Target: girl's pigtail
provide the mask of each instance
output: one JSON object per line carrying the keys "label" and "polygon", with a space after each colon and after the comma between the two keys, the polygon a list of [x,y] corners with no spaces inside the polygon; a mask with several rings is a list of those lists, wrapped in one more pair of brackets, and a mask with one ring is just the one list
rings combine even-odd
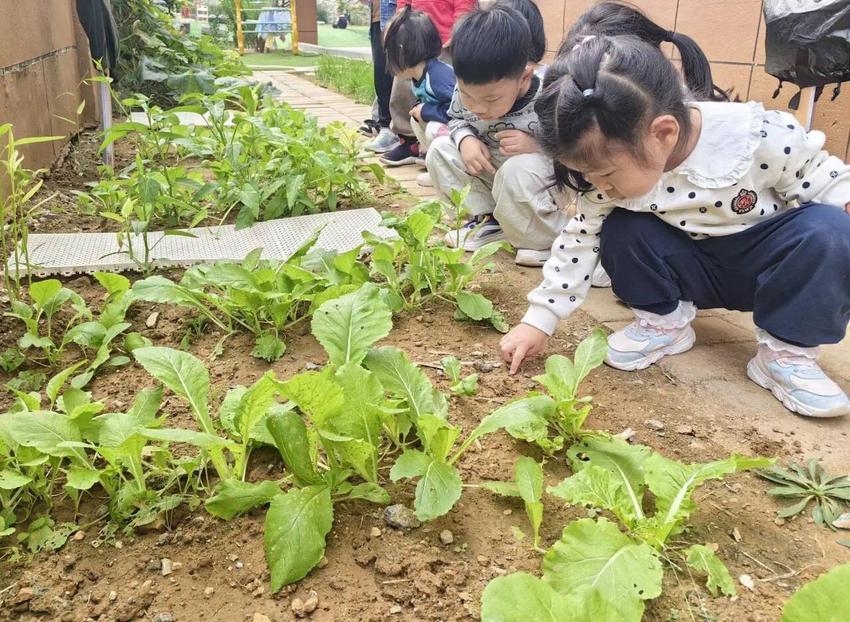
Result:
{"label": "girl's pigtail", "polygon": [[689,36],[676,32],[669,32],[667,39],[679,50],[685,82],[696,100],[707,100],[728,101],[728,96],[723,90],[713,84],[710,64],[704,53],[697,43]]}

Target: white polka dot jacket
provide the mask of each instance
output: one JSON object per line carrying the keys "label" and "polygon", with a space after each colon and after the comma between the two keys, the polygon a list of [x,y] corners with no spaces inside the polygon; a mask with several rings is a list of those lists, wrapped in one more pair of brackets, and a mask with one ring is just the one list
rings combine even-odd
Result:
{"label": "white polka dot jacket", "polygon": [[605,216],[616,207],[638,212],[651,212],[670,225],[687,232],[695,239],[735,234],[786,209],[813,202],[843,206],[850,201],[850,166],[823,150],[825,135],[819,131],[806,131],[790,113],[766,110],[758,103],[695,102],[702,115],[702,130],[694,151],[676,168],[663,174],[655,188],[641,198],[612,201],[593,189],[577,198],[577,213],[553,243],[551,257],[543,267],[543,282],[528,295],[530,306],[522,321],[552,335],[559,319],[566,318],[581,305],[590,286],[590,279],[599,259],[599,238]]}

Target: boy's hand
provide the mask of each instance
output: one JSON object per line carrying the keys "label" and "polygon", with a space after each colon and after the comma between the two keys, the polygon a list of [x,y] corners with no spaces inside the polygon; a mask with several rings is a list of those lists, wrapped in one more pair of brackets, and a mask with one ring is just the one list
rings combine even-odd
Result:
{"label": "boy's hand", "polygon": [[539,145],[533,136],[523,131],[522,130],[506,130],[496,133],[495,137],[500,143],[500,152],[504,155],[508,157],[523,154],[536,153],[540,151]]}
{"label": "boy's hand", "polygon": [[493,166],[491,162],[489,150],[483,142],[473,136],[467,136],[461,142],[459,146],[459,150],[467,172],[473,175],[479,175],[484,172],[495,174],[496,170]]}
{"label": "boy's hand", "polygon": [[510,330],[499,342],[503,360],[510,363],[509,374],[513,375],[518,371],[524,358],[537,356],[544,351],[549,337],[546,333],[528,324],[519,324]]}
{"label": "boy's hand", "polygon": [[409,111],[409,116],[413,118],[421,124],[422,122],[421,113],[423,104],[421,102],[415,106]]}

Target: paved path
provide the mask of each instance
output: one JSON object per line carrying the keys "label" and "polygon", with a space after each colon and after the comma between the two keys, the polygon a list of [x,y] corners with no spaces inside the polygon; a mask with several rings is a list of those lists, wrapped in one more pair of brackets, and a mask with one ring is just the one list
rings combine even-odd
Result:
{"label": "paved path", "polygon": [[[795,438],[801,442],[801,448],[809,455],[824,455],[833,468],[850,469],[850,415],[839,420],[819,421],[791,416],[771,395],[748,380],[745,373],[746,364],[755,352],[755,327],[750,313],[715,310],[700,311],[694,325],[697,335],[697,344],[691,352],[663,360],[661,366],[669,376],[695,390],[703,403],[738,419],[741,430],[753,428],[768,439]],[[346,97],[318,86],[302,77],[283,72],[254,71],[255,78],[272,81],[282,92],[281,98],[294,107],[308,110],[322,123],[338,121],[357,126],[372,113],[369,106],[355,104]],[[581,309],[611,330],[618,330],[632,321],[633,315],[629,309],[617,301],[610,289],[593,289]],[[846,390],[850,391],[850,337],[839,344],[824,347],[820,363]],[[398,181],[405,190],[416,196],[434,197],[433,189],[418,187],[414,178],[424,170],[416,165],[387,169],[389,176]],[[729,426],[732,434],[738,433],[738,426]]]}

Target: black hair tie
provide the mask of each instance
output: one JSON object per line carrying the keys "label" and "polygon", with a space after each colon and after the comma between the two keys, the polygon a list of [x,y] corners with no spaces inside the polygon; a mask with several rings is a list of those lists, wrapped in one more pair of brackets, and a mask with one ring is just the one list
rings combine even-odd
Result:
{"label": "black hair tie", "polygon": [[665,32],[665,36],[663,40],[669,42],[673,42],[676,34],[675,31],[669,30]]}

